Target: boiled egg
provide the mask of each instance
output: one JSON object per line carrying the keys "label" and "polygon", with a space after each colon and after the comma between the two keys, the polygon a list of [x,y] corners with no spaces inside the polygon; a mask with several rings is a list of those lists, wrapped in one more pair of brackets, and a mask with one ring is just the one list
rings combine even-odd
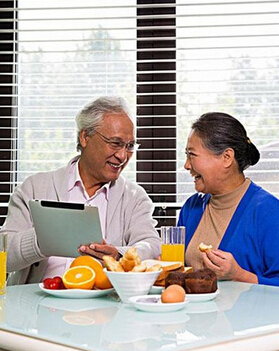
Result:
{"label": "boiled egg", "polygon": [[162,304],[163,303],[177,303],[184,302],[186,293],[185,292],[185,291],[180,285],[174,284],[169,286],[162,292],[161,297]]}

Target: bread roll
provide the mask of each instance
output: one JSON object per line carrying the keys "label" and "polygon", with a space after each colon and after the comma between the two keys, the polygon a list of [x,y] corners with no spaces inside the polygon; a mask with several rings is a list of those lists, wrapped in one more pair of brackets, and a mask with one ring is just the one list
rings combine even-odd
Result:
{"label": "bread roll", "polygon": [[212,250],[213,249],[212,245],[207,245],[203,243],[200,243],[198,248],[201,252],[205,252],[209,250]]}
{"label": "bread roll", "polygon": [[122,266],[119,261],[116,261],[113,257],[106,255],[104,255],[103,258],[105,265],[108,270],[108,271],[119,272],[124,272],[124,270]]}
{"label": "bread roll", "polygon": [[145,272],[147,268],[147,266],[143,263],[139,264],[141,265],[135,265],[131,271],[132,272]]}
{"label": "bread roll", "polygon": [[124,270],[124,271],[128,272],[133,270],[134,267],[139,265],[141,264],[141,260],[137,252],[137,251],[136,247],[132,247],[128,249],[120,260],[121,261],[119,261]]}

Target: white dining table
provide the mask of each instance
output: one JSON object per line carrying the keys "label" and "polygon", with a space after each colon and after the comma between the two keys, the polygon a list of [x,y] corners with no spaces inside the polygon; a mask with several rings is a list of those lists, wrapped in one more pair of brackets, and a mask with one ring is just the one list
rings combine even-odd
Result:
{"label": "white dining table", "polygon": [[82,299],[71,299],[52,296],[47,294],[40,289],[38,284],[22,285],[8,287],[5,295],[0,298],[0,350],[29,351],[66,351],[74,350],[107,351],[125,350],[130,351],[182,351],[186,350],[209,351],[238,351],[248,350],[259,351],[279,350],[279,287],[225,281],[217,283],[220,292],[213,300],[187,303],[183,309],[173,312],[146,312],[137,310],[133,305],[122,303],[114,291],[106,296]]}

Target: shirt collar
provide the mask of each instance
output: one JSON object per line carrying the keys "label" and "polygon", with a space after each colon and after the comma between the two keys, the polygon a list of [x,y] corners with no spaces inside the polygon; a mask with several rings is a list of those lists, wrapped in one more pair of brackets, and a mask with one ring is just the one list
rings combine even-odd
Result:
{"label": "shirt collar", "polygon": [[[80,175],[78,166],[80,158],[77,161],[72,163],[69,173],[69,179],[68,192],[72,190],[75,186],[82,186],[84,189],[84,186],[81,178]],[[105,192],[105,196],[107,201],[109,196],[109,191],[111,183],[112,182],[107,182],[109,183],[105,183],[100,189],[98,189],[94,195],[95,196],[98,194],[102,192]]]}

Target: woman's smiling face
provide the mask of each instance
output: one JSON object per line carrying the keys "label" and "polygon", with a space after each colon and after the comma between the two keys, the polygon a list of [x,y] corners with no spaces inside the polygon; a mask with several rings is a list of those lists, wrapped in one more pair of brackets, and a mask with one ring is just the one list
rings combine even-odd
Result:
{"label": "woman's smiling face", "polygon": [[191,176],[194,177],[195,188],[198,192],[214,194],[218,194],[222,193],[222,184],[224,180],[225,174],[223,171],[223,156],[214,154],[204,146],[201,139],[195,132],[196,131],[191,131],[189,135],[186,147],[186,161],[184,167],[185,169],[190,171]]}

